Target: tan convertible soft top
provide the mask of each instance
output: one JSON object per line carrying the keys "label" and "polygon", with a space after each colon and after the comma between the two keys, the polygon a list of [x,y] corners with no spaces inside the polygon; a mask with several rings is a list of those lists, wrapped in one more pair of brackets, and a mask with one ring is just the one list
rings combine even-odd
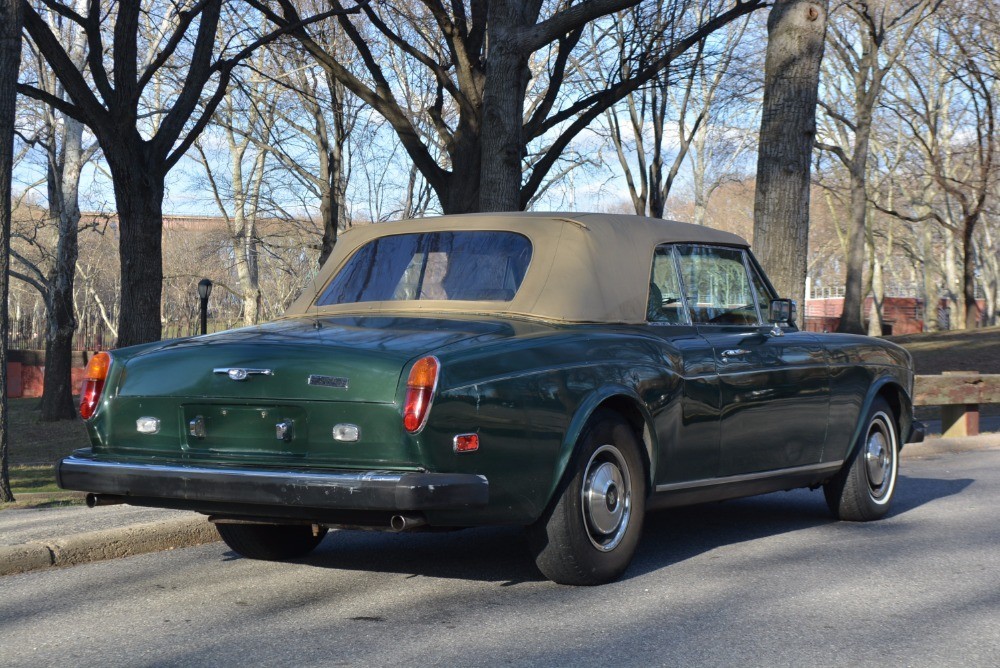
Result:
{"label": "tan convertible soft top", "polygon": [[[308,314],[332,315],[382,312],[419,314],[436,313],[508,314],[569,322],[639,323],[645,320],[652,255],[657,244],[687,242],[748,247],[747,241],[736,235],[697,225],[629,215],[581,213],[547,213],[529,212],[455,215],[354,227],[340,236],[333,253],[314,279],[286,312],[286,317]],[[436,300],[384,301],[343,304],[317,307],[312,304],[334,275],[359,248],[374,238],[407,233],[460,230],[514,231],[528,237],[533,245],[530,264],[518,292],[510,302]]]}

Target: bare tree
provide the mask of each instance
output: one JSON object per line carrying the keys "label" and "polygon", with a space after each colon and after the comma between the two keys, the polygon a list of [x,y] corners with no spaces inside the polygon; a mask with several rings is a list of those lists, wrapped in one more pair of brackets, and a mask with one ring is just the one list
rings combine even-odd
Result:
{"label": "bare tree", "polygon": [[[644,65],[603,91],[574,95],[564,88],[569,62],[586,26],[594,20],[638,4],[640,0],[587,0],[575,5],[509,0],[446,4],[436,0],[421,0],[407,4],[397,2],[363,8],[365,21],[342,15],[338,21],[358,54],[354,62],[346,62],[324,49],[305,29],[292,31],[309,53],[342,84],[386,119],[414,164],[434,190],[445,213],[523,209],[535,196],[572,141],[605,111],[631,93],[650,83],[661,71],[719,28],[765,5],[761,0],[738,0],[667,44],[644,53]],[[431,74],[437,87],[435,104],[424,110],[437,137],[432,141],[421,134],[378,54],[394,48]],[[534,78],[546,81],[539,91],[541,100],[526,118],[525,99],[530,81],[532,55],[543,50],[551,53],[548,69]],[[294,0],[278,0],[278,11],[257,0],[250,0],[279,26],[289,26],[301,20]],[[545,144],[524,174],[525,159],[533,142]],[[445,147],[445,161],[435,157],[434,145]]]}
{"label": "bare tree", "polygon": [[[707,197],[722,181],[705,182],[709,163],[712,159],[709,137],[725,133],[727,129],[718,125],[726,115],[717,108],[731,102],[726,89],[731,82],[726,80],[747,26],[748,18],[728,24],[709,40],[702,40],[680,61],[667,68],[648,85],[628,95],[622,103],[604,112],[610,139],[624,176],[632,204],[637,214],[663,217],[669,195],[690,152],[692,174],[695,181],[696,222],[703,223]],[[594,77],[591,88],[595,92],[630,76],[634,64],[632,55],[651,41],[672,42],[677,31],[699,24],[714,12],[714,5],[707,3],[695,7],[681,17],[675,17],[676,5],[661,6],[648,18],[631,11],[616,17],[613,26],[619,56],[612,71],[605,71],[600,53],[581,67],[581,77]],[[601,41],[597,26],[591,26],[590,46],[596,51]],[[729,155],[735,161],[741,152],[738,148]]]}
{"label": "bare tree", "polygon": [[865,257],[866,221],[868,217],[867,173],[872,129],[876,109],[882,94],[886,77],[908,47],[912,34],[923,20],[934,12],[940,4],[940,0],[917,0],[904,2],[869,3],[865,2],[847,2],[839,6],[830,20],[828,43],[833,55],[827,88],[836,90],[838,82],[844,82],[850,89],[842,94],[846,104],[842,105],[831,99],[823,100],[821,105],[826,114],[839,126],[841,137],[849,137],[847,146],[820,141],[818,146],[837,156],[850,175],[850,200],[844,306],[838,331],[862,334],[863,272]]}
{"label": "bare tree", "polygon": [[[320,265],[328,258],[336,243],[339,233],[349,226],[347,192],[350,170],[348,146],[359,119],[360,104],[351,98],[342,84],[317,65],[293,43],[282,44],[278,62],[277,80],[289,91],[288,104],[277,107],[280,124],[287,130],[283,133],[272,129],[266,143],[274,156],[289,173],[302,184],[319,203],[318,209],[323,231],[318,261]],[[332,22],[324,22],[313,31],[317,37],[331,53],[346,49],[343,36]]]}
{"label": "bare tree", "polygon": [[756,252],[779,294],[794,298],[805,309],[804,293],[807,265],[811,157],[815,139],[815,121],[820,67],[823,55],[827,18],[827,3],[808,0],[776,0],[768,19],[768,40],[759,148],[754,216],[754,243]]}
{"label": "bare tree", "polygon": [[266,141],[274,124],[279,93],[273,81],[257,73],[269,58],[267,52],[261,50],[248,62],[252,68],[250,75],[226,94],[216,113],[215,134],[221,134],[225,145],[224,158],[228,158],[227,170],[216,170],[200,138],[195,143],[198,159],[205,171],[209,191],[228,229],[236,278],[236,290],[241,300],[243,325],[255,325],[261,320],[263,299],[259,277],[260,237],[257,224],[261,208],[261,193],[267,174],[268,153]]}
{"label": "bare tree", "polygon": [[950,7],[946,19],[915,41],[918,56],[902,64],[899,85],[893,93],[891,108],[899,121],[908,127],[916,145],[911,181],[929,183],[932,188],[914,189],[907,210],[875,204],[883,211],[911,223],[936,221],[944,230],[945,274],[954,269],[956,263],[947,256],[955,251],[951,238],[957,239],[961,270],[958,326],[972,328],[980,322],[976,298],[976,271],[975,240],[977,227],[987,212],[998,174],[997,99],[1000,78],[996,57],[987,50],[997,39],[988,16],[977,12],[978,6],[962,4]]}
{"label": "bare tree", "polygon": [[[183,0],[167,8],[165,21],[152,21],[141,31],[146,8],[139,0],[116,3],[109,12],[100,2],[89,2],[85,15],[55,0],[47,0],[41,13],[26,0],[22,0],[26,32],[60,81],[72,102],[56,97],[29,83],[18,86],[21,93],[46,103],[85,124],[95,133],[111,173],[120,223],[119,255],[123,274],[118,345],[126,346],[159,339],[161,332],[161,315],[163,201],[165,178],[205,128],[228,89],[233,68],[255,50],[292,29],[340,12],[357,12],[357,7],[337,9],[290,24],[257,38],[244,39],[245,30],[219,40],[220,17],[233,4],[225,0]],[[52,12],[80,26],[88,34],[87,71],[80,71],[41,14]],[[168,98],[150,106],[148,87],[166,82],[171,84]],[[109,32],[111,42],[104,46]]]}
{"label": "bare tree", "polygon": [[21,51],[21,27],[22,15],[19,0],[0,0],[0,502],[11,502],[15,500],[11,489],[9,476],[8,441],[7,366],[7,336],[9,329],[8,298],[9,286],[11,211],[11,193],[13,161],[13,148],[17,82],[20,67]]}
{"label": "bare tree", "polygon": [[[45,238],[43,252],[46,268],[34,263],[18,252],[13,256],[34,279],[27,281],[40,291],[46,303],[46,358],[40,420],[49,421],[76,418],[71,374],[73,339],[77,326],[74,303],[75,266],[78,254],[78,229],[80,221],[79,190],[83,167],[95,154],[98,146],[91,139],[89,146],[84,143],[84,124],[48,105],[36,103],[34,111],[35,122],[28,132],[27,143],[41,150],[44,167],[49,226],[56,231],[55,241]],[[54,21],[50,27],[67,46],[67,54],[77,69],[83,68],[86,49],[86,33],[72,22],[62,23]],[[34,80],[38,88],[55,98],[67,100],[57,78],[46,69],[42,57],[28,43],[31,69],[25,76]],[[85,9],[85,0],[77,0],[78,9]],[[30,116],[26,108],[21,116]],[[30,241],[31,237],[15,234]]]}

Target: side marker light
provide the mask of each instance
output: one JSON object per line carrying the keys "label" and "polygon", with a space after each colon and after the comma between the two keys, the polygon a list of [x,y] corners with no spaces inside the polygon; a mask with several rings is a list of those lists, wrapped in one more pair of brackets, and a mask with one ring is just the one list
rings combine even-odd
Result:
{"label": "side marker light", "polygon": [[454,452],[459,453],[465,453],[478,451],[479,445],[479,438],[478,434],[462,434],[454,436],[453,443]]}

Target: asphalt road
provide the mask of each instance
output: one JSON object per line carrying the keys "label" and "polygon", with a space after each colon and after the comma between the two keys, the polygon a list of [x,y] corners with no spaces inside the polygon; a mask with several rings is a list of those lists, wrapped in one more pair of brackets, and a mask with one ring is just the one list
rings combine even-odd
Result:
{"label": "asphalt road", "polygon": [[543,581],[527,560],[518,531],[494,529],[408,536],[373,533],[332,533],[311,558],[292,564],[271,564],[240,559],[219,544],[0,578],[0,660],[5,666],[314,665],[501,665],[646,666],[650,665],[883,666],[997,666],[1000,656],[1000,449],[905,461],[894,512],[883,521],[869,524],[832,523],[819,492],[799,491],[651,515],[637,559],[622,581],[597,588],[569,588]]}

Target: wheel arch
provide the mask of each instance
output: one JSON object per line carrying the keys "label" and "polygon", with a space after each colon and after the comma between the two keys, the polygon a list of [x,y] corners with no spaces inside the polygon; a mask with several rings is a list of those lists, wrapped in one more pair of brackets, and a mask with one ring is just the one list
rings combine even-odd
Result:
{"label": "wheel arch", "polygon": [[862,430],[866,428],[866,420],[871,407],[878,398],[883,398],[888,404],[894,415],[897,431],[898,448],[901,450],[907,439],[913,422],[913,411],[911,398],[901,383],[896,379],[890,376],[883,376],[875,381],[869,389],[861,409],[845,461],[850,461],[854,455],[859,444],[859,438]]}
{"label": "wheel arch", "polygon": [[656,463],[657,440],[652,416],[637,393],[633,389],[618,385],[600,388],[586,397],[579,405],[570,423],[561,446],[557,463],[548,491],[547,498],[551,499],[560,482],[565,474],[575,451],[580,437],[587,424],[597,411],[604,409],[618,413],[631,425],[637,438],[642,445],[641,451],[647,484],[647,489],[652,490],[654,486],[652,478]]}

